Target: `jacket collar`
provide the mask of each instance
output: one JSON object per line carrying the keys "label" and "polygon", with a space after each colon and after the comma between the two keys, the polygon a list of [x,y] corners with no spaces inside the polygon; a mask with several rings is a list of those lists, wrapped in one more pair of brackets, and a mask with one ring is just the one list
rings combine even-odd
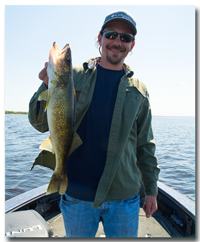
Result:
{"label": "jacket collar", "polygon": [[[99,57],[95,57],[97,58],[93,58],[83,63],[83,65],[85,72],[89,69],[94,69],[100,61],[101,58]],[[126,76],[130,78],[131,77],[135,74],[134,73],[129,66],[124,63],[123,66],[125,73]]]}

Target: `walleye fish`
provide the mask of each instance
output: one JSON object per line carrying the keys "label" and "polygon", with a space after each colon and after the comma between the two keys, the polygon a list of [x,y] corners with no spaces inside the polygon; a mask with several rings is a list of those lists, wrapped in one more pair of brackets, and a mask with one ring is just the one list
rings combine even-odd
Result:
{"label": "walleye fish", "polygon": [[43,100],[47,100],[45,111],[47,111],[47,117],[50,135],[50,137],[41,144],[40,149],[52,152],[55,156],[56,162],[54,172],[50,181],[47,189],[47,193],[53,193],[58,191],[61,194],[65,193],[68,183],[68,179],[66,171],[66,162],[68,157],[82,142],[78,134],[74,131],[75,115],[75,91],[73,81],[72,70],[72,66],[71,51],[68,43],[63,49],[59,49],[56,43],[54,42],[49,54],[49,62],[47,68],[47,74],[49,79],[48,90],[41,93],[38,99],[39,101]]}

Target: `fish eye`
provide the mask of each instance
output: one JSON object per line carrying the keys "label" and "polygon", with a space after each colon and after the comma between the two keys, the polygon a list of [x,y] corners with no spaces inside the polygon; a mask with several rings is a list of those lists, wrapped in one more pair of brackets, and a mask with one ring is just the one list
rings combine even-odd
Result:
{"label": "fish eye", "polygon": [[71,56],[69,55],[67,55],[66,58],[67,60],[71,60]]}

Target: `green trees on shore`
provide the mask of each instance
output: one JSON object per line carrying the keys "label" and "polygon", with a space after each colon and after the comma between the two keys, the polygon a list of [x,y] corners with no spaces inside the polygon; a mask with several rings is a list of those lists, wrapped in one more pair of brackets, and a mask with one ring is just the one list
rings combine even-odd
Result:
{"label": "green trees on shore", "polygon": [[28,112],[16,111],[5,111],[5,114],[28,114]]}

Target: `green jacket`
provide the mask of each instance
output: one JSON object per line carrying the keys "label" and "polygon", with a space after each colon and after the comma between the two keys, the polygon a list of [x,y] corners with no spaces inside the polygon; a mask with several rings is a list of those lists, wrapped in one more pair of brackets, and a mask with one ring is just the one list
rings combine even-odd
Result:
{"label": "green jacket", "polygon": [[[148,92],[145,85],[132,75],[134,74],[129,67],[124,64],[125,74],[122,78],[119,85],[111,126],[105,168],[99,183],[94,201],[93,208],[99,207],[102,203],[110,201],[119,201],[127,199],[138,193],[141,185],[141,179],[144,186],[144,191],[146,195],[157,195],[157,185],[158,175],[160,170],[158,166],[157,158],[155,156],[155,145],[151,123],[152,118]],[[85,63],[81,66],[77,66],[73,67],[73,77],[77,100],[75,130],[78,128],[83,118],[86,113],[91,102],[95,85],[97,72],[96,65],[100,58],[94,58]],[[43,91],[47,89],[44,82],[31,99],[29,105],[29,121],[38,131],[43,132],[48,131],[48,126],[46,114],[44,111],[45,105],[45,101],[41,101],[39,113],[37,117],[37,102],[39,94]]]}

